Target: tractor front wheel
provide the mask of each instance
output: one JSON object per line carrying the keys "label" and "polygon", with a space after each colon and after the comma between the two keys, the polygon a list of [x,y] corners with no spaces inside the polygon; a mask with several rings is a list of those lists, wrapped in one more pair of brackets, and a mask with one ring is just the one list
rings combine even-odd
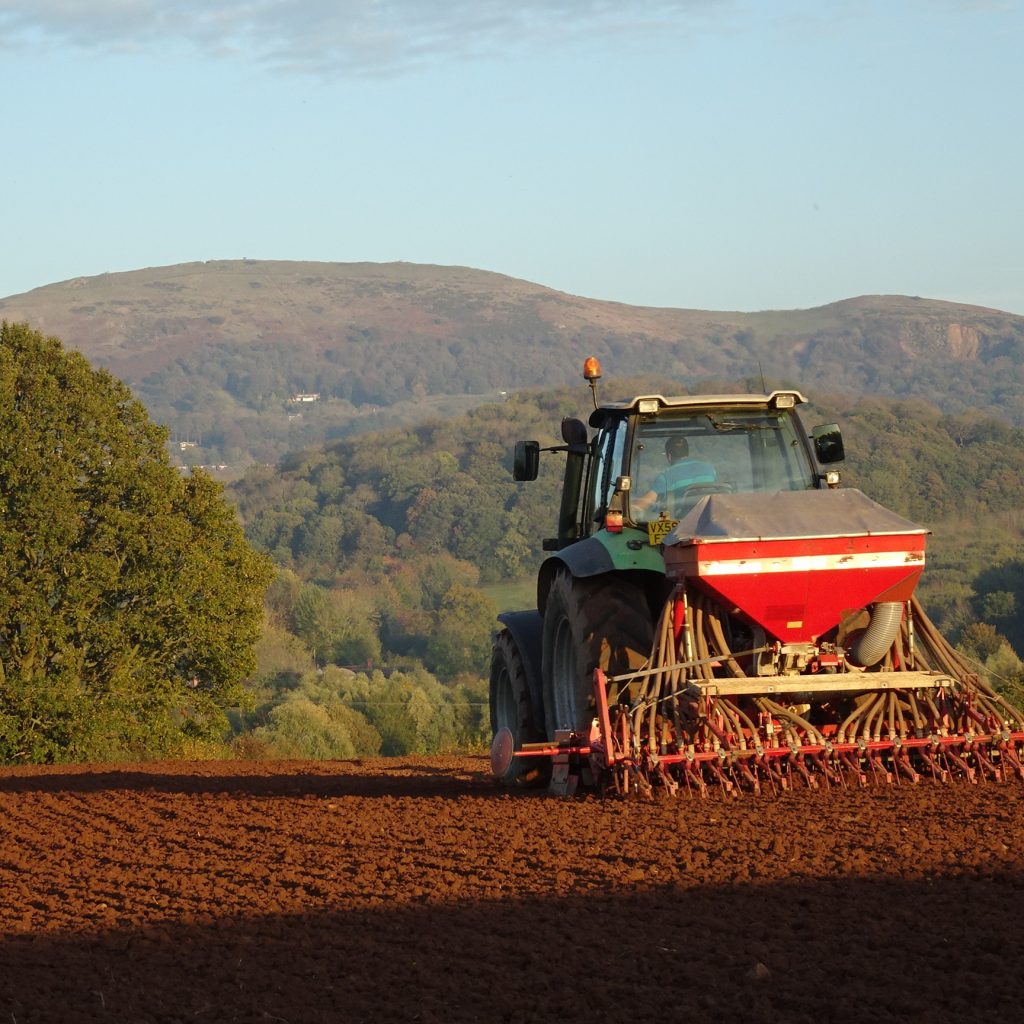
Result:
{"label": "tractor front wheel", "polygon": [[542,666],[544,699],[544,715],[549,740],[554,740],[556,730],[571,730],[586,737],[595,713],[593,678],[595,669],[600,668],[611,676],[640,668],[650,654],[653,641],[653,625],[643,590],[613,574],[580,580],[564,570],[556,576],[548,594],[544,617]]}

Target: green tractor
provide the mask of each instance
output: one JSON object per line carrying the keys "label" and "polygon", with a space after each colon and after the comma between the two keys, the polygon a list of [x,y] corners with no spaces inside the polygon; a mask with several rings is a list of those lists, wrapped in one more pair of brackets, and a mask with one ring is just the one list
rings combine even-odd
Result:
{"label": "green tractor", "polygon": [[572,734],[586,737],[595,715],[593,673],[599,668],[610,677],[639,670],[650,656],[657,622],[674,587],[666,572],[662,541],[683,517],[708,495],[791,492],[836,487],[840,474],[826,468],[844,459],[839,426],[830,423],[806,432],[796,411],[806,400],[797,390],[773,390],[770,394],[662,396],[645,394],[624,402],[598,403],[596,388],[601,366],[591,357],[583,367],[595,404],[587,424],[569,417],[560,425],[564,445],[544,449],[534,440],[516,445],[513,475],[518,482],[537,479],[541,451],[565,452],[566,462],[556,536],[542,543],[548,554],[538,572],[536,609],[503,614],[493,647],[490,682],[490,709],[493,734],[509,739],[517,756],[502,756],[497,774],[508,785],[545,780],[551,765],[548,757],[522,756]]}

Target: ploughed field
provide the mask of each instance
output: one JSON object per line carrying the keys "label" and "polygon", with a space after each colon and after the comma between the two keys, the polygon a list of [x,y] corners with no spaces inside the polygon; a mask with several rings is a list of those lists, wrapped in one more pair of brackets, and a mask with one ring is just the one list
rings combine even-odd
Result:
{"label": "ploughed field", "polygon": [[0,1022],[67,1021],[263,1022],[394,1021],[963,1021],[1024,1020],[1024,784],[934,785],[677,800],[556,799],[537,792],[505,793],[491,781],[486,757],[444,757],[357,762],[156,764],[0,770]]}

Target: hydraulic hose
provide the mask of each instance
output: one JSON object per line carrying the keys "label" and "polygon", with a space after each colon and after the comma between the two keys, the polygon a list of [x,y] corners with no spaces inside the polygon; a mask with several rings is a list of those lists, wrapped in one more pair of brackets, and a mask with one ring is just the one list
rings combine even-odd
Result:
{"label": "hydraulic hose", "polygon": [[903,607],[902,602],[879,602],[874,607],[868,627],[857,637],[848,653],[849,658],[854,664],[867,667],[877,664],[889,651],[900,632]]}

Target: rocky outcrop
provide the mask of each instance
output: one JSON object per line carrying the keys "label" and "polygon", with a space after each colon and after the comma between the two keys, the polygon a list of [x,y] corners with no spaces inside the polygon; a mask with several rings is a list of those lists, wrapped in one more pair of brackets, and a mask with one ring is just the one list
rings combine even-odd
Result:
{"label": "rocky outcrop", "polygon": [[955,358],[972,361],[977,359],[980,347],[981,336],[977,328],[954,322],[949,324],[947,330],[947,339],[950,352]]}

